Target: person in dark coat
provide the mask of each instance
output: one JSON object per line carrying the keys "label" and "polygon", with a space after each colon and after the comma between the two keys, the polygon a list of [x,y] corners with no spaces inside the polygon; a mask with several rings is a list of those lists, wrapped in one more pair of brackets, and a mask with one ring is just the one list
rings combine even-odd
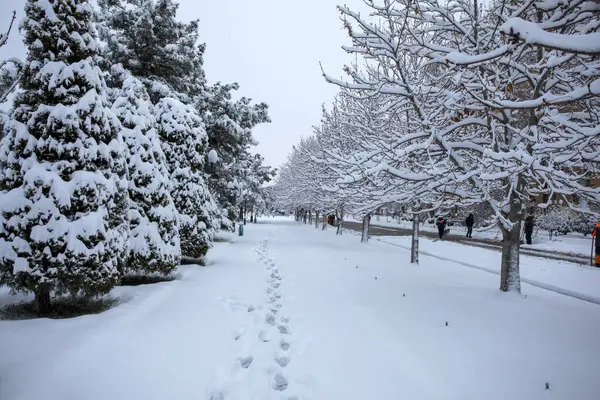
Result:
{"label": "person in dark coat", "polygon": [[472,238],[472,231],[474,223],[474,217],[472,213],[466,218],[465,223],[467,227],[467,232],[466,237],[471,238]]}
{"label": "person in dark coat", "polygon": [[533,215],[528,215],[525,219],[524,230],[526,238],[526,243],[530,245],[532,244],[532,237],[534,226],[534,219]]}
{"label": "person in dark coat", "polygon": [[438,227],[439,239],[441,240],[444,234],[446,226],[446,221],[443,217],[439,216],[436,222],[436,226]]}

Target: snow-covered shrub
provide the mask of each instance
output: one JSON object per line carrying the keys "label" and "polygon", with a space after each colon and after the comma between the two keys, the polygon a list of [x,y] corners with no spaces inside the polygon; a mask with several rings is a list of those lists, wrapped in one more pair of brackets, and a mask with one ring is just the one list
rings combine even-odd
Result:
{"label": "snow-covered shrub", "polygon": [[106,84],[96,63],[99,48],[92,23],[92,8],[87,0],[28,0],[25,7],[26,16],[22,24],[28,53],[21,85],[22,92],[17,94],[7,130],[0,147],[0,205],[2,217],[0,221],[0,282],[8,285],[15,291],[35,291],[38,311],[47,311],[50,306],[50,295],[66,293],[92,295],[108,292],[119,279],[118,268],[126,255],[128,232],[126,167],[119,121],[110,109],[106,96]]}
{"label": "snow-covered shrub", "polygon": [[557,205],[552,205],[542,214],[535,218],[535,224],[540,228],[552,232],[558,232],[564,234],[568,233],[572,231],[572,222],[575,214],[567,208]]}
{"label": "snow-covered shrub", "polygon": [[578,213],[571,222],[571,231],[574,232],[586,235],[591,234],[593,230],[596,223],[600,220],[592,215],[588,214]]}
{"label": "snow-covered shrub", "polygon": [[180,251],[178,217],[171,195],[171,184],[159,138],[155,129],[155,120],[152,114],[152,106],[145,88],[141,81],[133,77],[120,66],[114,66],[112,70],[111,83],[116,86],[113,90],[115,97],[112,108],[123,126],[123,136],[127,151],[127,159],[129,191],[129,226],[130,230],[128,262],[123,272],[128,275],[135,274],[149,275],[153,273],[168,274],[176,268],[180,260]]}

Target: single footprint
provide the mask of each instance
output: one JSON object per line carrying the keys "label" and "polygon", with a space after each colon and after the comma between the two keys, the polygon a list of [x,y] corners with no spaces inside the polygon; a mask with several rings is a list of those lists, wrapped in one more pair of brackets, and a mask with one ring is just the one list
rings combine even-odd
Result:
{"label": "single footprint", "polygon": [[261,330],[258,335],[259,339],[263,342],[269,342],[271,339],[271,337],[268,331],[266,330]]}
{"label": "single footprint", "polygon": [[287,323],[285,324],[289,323],[290,319],[289,317],[282,317],[281,319],[283,323]]}
{"label": "single footprint", "polygon": [[270,325],[274,325],[275,323],[275,317],[274,315],[269,313],[270,314],[267,314],[265,318],[265,322]]}
{"label": "single footprint", "polygon": [[284,324],[280,324],[279,326],[278,324],[278,328],[281,334],[289,334],[289,330],[288,326]]}
{"label": "single footprint", "polygon": [[268,300],[268,302],[272,304],[278,302],[278,301],[281,297],[281,294],[275,292],[271,294]]}
{"label": "single footprint", "polygon": [[273,389],[280,391],[284,391],[288,386],[288,381],[282,374],[278,373],[274,375],[273,384]]}
{"label": "single footprint", "polygon": [[283,356],[279,357],[276,357],[275,360],[281,367],[285,367],[289,364],[290,360],[289,357]]}
{"label": "single footprint", "polygon": [[255,309],[256,308],[252,305],[249,305],[247,309],[247,310],[249,313],[254,311]]}
{"label": "single footprint", "polygon": [[272,287],[268,287],[266,290],[267,293],[270,294],[273,292],[273,288]]}
{"label": "single footprint", "polygon": [[289,350],[290,346],[290,343],[284,340],[281,340],[280,343],[280,348],[285,351]]}
{"label": "single footprint", "polygon": [[276,308],[271,308],[270,311],[274,314],[276,314],[280,311]]}
{"label": "single footprint", "polygon": [[234,333],[234,340],[239,340],[246,332],[246,328],[242,328],[244,327],[240,328]]}
{"label": "single footprint", "polygon": [[224,396],[222,392],[218,391],[212,391],[208,396],[208,400],[224,400]]}
{"label": "single footprint", "polygon": [[273,288],[279,288],[281,284],[278,282],[274,282],[276,283],[272,283]]}
{"label": "single footprint", "polygon": [[241,367],[247,369],[251,365],[253,361],[253,357],[252,356],[248,356],[240,359],[240,363]]}

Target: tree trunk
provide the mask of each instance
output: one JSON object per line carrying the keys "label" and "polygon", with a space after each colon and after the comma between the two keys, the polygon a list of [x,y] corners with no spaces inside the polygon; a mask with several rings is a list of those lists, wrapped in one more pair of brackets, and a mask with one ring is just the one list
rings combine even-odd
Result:
{"label": "tree trunk", "polygon": [[303,223],[306,224],[307,224],[308,220],[308,211],[304,211],[303,219]]}
{"label": "tree trunk", "polygon": [[313,217],[312,214],[312,210],[309,210],[308,215],[308,222],[311,226],[312,225],[312,221]]}
{"label": "tree trunk", "polygon": [[343,208],[341,208],[339,214],[338,222],[337,226],[336,235],[342,235],[343,226],[344,218],[344,212]]}
{"label": "tree trunk", "polygon": [[50,289],[46,285],[41,285],[36,288],[35,295],[35,306],[37,314],[42,315],[50,313],[51,308]]}
{"label": "tree trunk", "polygon": [[414,214],[413,219],[412,244],[411,242],[411,263],[419,263],[418,259],[419,241],[419,214]]}
{"label": "tree trunk", "polygon": [[319,212],[317,211],[315,211],[315,228],[318,229],[319,223]]}
{"label": "tree trunk", "polygon": [[361,242],[363,243],[367,243],[369,238],[369,233],[370,221],[371,217],[369,213],[363,218],[362,225],[362,231]]}
{"label": "tree trunk", "polygon": [[243,207],[243,222],[245,226],[246,224],[246,220],[247,208],[247,204],[246,200],[244,200]]}
{"label": "tree trunk", "polygon": [[327,213],[324,212],[323,214],[322,221],[322,230],[326,230],[327,226]]}
{"label": "tree trunk", "polygon": [[520,228],[521,222],[517,222],[510,231],[509,231],[502,227],[501,228],[503,236],[502,258],[501,271],[501,281],[500,290],[505,292],[513,291],[520,293],[519,253],[520,251]]}

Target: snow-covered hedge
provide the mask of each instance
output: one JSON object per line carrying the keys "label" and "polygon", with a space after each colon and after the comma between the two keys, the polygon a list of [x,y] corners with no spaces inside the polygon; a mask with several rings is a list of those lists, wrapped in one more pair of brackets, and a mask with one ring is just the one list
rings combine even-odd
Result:
{"label": "snow-covered hedge", "polygon": [[574,232],[584,234],[590,234],[592,231],[596,222],[594,217],[588,214],[578,213],[568,208],[561,205],[552,205],[542,214],[536,217],[536,225],[540,228],[552,232],[556,232],[564,234]]}

